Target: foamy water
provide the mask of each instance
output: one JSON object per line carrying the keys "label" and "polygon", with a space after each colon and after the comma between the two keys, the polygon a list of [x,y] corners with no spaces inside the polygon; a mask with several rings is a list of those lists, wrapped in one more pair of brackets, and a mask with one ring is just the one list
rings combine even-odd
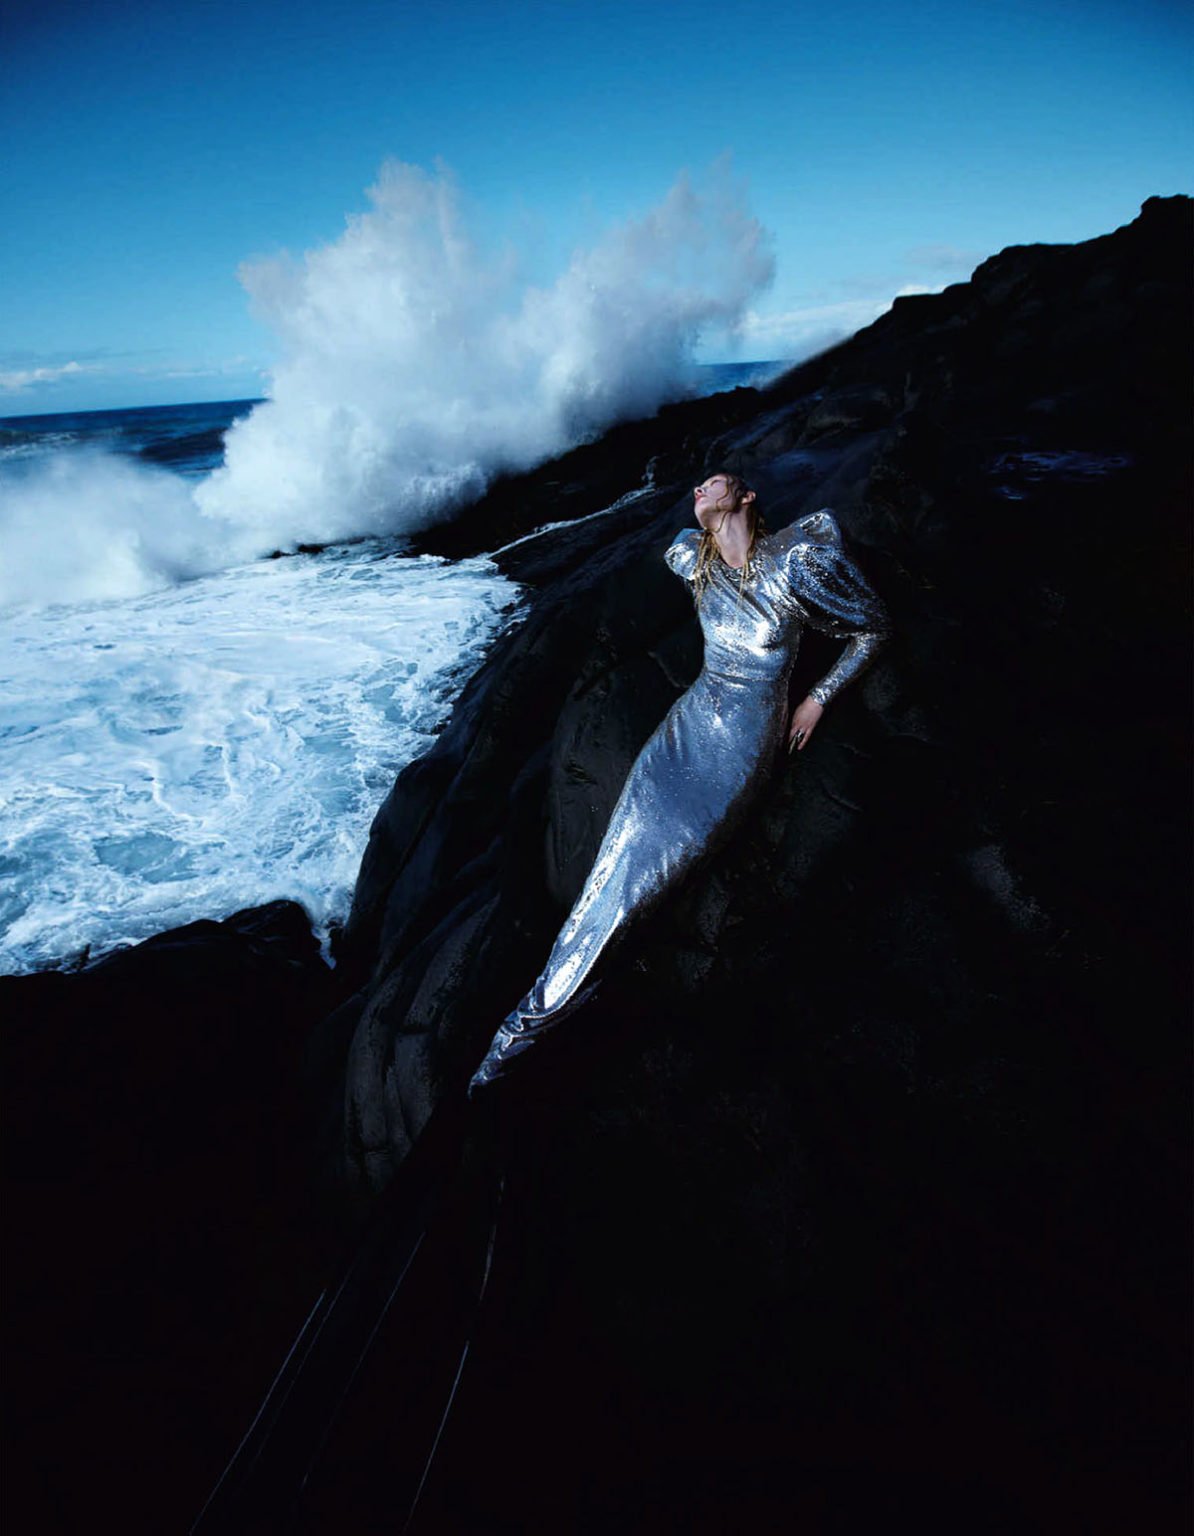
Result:
{"label": "foamy water", "polygon": [[0,616],[0,941],[0,971],[22,971],[108,950],[178,924],[284,896],[302,900],[320,927],[345,915],[372,817],[401,767],[429,747],[459,687],[510,614],[518,590],[483,559],[451,563],[354,548],[249,565],[134,599]]}
{"label": "foamy water", "polygon": [[664,402],[693,391],[693,349],[711,333],[732,333],[774,273],[768,236],[746,207],[744,191],[721,165],[696,182],[683,174],[651,210],[610,227],[589,248],[577,249],[552,282],[529,283],[521,253],[483,241],[469,226],[451,174],[389,161],[368,193],[369,210],[351,216],[339,239],[302,257],[246,263],[241,278],[283,349],[266,402],[230,429],[224,465],[196,493],[203,515],[241,533],[251,530],[284,548],[287,540],[316,543],[368,532],[409,531],[449,514],[500,471],[527,468],[624,418],[648,416]]}
{"label": "foamy water", "polygon": [[530,283],[518,252],[484,246],[469,232],[451,175],[387,161],[369,194],[370,208],[352,215],[340,237],[302,256],[247,263],[240,273],[260,316],[276,334],[279,353],[266,398],[227,428],[222,461],[198,482],[109,451],[101,436],[82,449],[45,456],[11,445],[0,490],[0,606],[128,596],[283,550],[422,529],[480,495],[498,472],[527,468],[626,418],[648,416],[666,401],[699,392],[692,359],[709,334],[731,334],[774,273],[768,238],[723,166],[697,185],[683,175],[647,214],[612,226],[587,249],[576,250],[552,283]]}
{"label": "foamy water", "polygon": [[[241,277],[280,349],[266,401],[0,422],[0,970],[18,971],[93,955],[198,917],[216,917],[281,896],[301,899],[321,927],[346,914],[369,823],[399,769],[425,749],[516,598],[514,589],[484,559],[455,564],[383,555],[395,537],[449,515],[504,470],[527,466],[670,399],[705,391],[691,360],[711,331],[731,334],[773,272],[768,240],[724,166],[697,183],[684,176],[646,213],[613,226],[541,285],[527,281],[519,252],[485,245],[468,232],[452,177],[390,162],[340,236],[312,252],[247,265]],[[316,557],[261,558],[307,544],[337,545]]]}

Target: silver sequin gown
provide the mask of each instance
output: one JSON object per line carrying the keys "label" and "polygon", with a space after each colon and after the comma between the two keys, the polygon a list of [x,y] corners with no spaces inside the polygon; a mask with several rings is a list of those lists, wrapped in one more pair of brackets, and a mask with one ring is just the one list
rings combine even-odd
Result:
{"label": "silver sequin gown", "polygon": [[[833,668],[810,692],[824,704],[865,669],[884,642],[888,626],[884,608],[844,550],[833,514],[824,509],[758,541],[751,576],[742,584],[739,572],[716,558],[697,610],[704,640],[704,664],[696,681],[673,705],[632,766],[589,875],[538,980],[499,1031],[486,1063],[498,1052],[503,1062],[576,1007],[591,992],[609,957],[633,926],[735,827],[781,757],[787,723],[789,681],[805,623],[848,642]],[[700,539],[699,529],[680,532],[664,556],[680,578],[692,582]]]}

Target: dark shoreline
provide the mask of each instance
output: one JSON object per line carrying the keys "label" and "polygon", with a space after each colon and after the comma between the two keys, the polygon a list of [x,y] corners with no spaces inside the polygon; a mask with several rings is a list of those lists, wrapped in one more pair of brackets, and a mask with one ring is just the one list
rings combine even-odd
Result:
{"label": "dark shoreline", "polygon": [[[378,813],[333,974],[287,903],[165,935],[79,974],[2,980],[12,1249],[8,1311],[13,1514],[28,1528],[81,1529],[103,1510],[128,1531],[176,1529],[197,1513],[319,1284],[327,1254],[352,1231],[535,970],[585,871],[628,762],[698,663],[687,598],[656,557],[687,516],[687,486],[719,463],[756,483],[773,527],[830,504],[897,622],[891,655],[826,719],[807,762],[781,776],[750,832],[665,914],[537,1081],[491,1304],[498,1319],[460,1406],[428,1530],[649,1531],[785,1524],[852,1532],[896,1515],[929,1530],[1179,1530],[1189,1514],[1189,963],[1188,800],[1191,206],[1169,197],[1117,232],[1076,246],[1011,248],[944,293],[901,300],[875,325],[768,387],[682,403],[495,487],[457,522],[419,540],[428,553],[473,554],[644,491],[618,511],[508,549],[502,567],[535,590],[527,619],[490,651],[432,751],[406,769]],[[362,1384],[358,1443],[336,1447],[340,1518],[384,1509],[394,1380]],[[825,660],[810,644],[802,679]]]}

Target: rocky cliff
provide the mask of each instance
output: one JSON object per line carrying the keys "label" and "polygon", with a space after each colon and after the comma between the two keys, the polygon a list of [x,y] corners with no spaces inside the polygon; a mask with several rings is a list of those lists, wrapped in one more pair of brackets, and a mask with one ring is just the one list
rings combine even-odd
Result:
{"label": "rocky cliff", "polygon": [[[546,1044],[522,1087],[550,1125],[525,1158],[525,1229],[506,1254],[503,1337],[490,1347],[540,1410],[532,1443],[542,1487],[487,1434],[511,1404],[495,1366],[445,1475],[444,1515],[485,1530],[515,1509],[534,1529],[654,1529],[643,1507],[764,1527],[804,1512],[818,1529],[858,1529],[888,1506],[973,1530],[1054,1522],[1168,1528],[1179,1508],[1185,1310],[1171,1287],[1182,1265],[1188,902],[1183,814],[1189,763],[1190,201],[1151,199],[1133,224],[1085,245],[1009,249],[942,294],[899,300],[887,317],[769,388],[673,408],[496,490],[430,546],[454,553],[506,543],[499,563],[535,588],[525,621],[492,652],[432,753],[403,773],[375,822],[342,955],[357,990],[325,1028],[326,1060],[344,1062],[324,1163],[329,1182],[360,1202],[383,1186],[440,1095],[457,1089],[500,1018],[533,979],[586,872],[628,764],[699,662],[689,599],[658,557],[690,515],[689,486],[719,465],[754,483],[772,527],[830,504],[894,617],[898,640],[862,686],[839,701],[738,842],[656,920],[650,935],[564,1036]],[[824,671],[830,651],[809,644],[799,687]]]}
{"label": "rocky cliff", "polygon": [[[347,1048],[343,1171],[355,1187],[381,1185],[443,1087],[464,1069],[535,974],[585,874],[629,762],[700,661],[687,597],[658,556],[690,516],[690,483],[723,464],[754,482],[772,527],[830,504],[895,617],[898,641],[878,670],[832,709],[811,751],[785,771],[750,834],[658,924],[632,986],[673,1018],[684,1051],[732,997],[808,1045],[856,1014],[853,1033],[905,1041],[897,1056],[948,1038],[976,1070],[995,1070],[1007,1017],[1056,998],[1113,1017],[1111,988],[1140,986],[1138,954],[1172,928],[1181,854],[1167,819],[1182,772],[1173,733],[1184,709],[1188,471],[1188,202],[1152,199],[1132,226],[1081,246],[1006,250],[946,293],[901,300],[875,325],[772,387],[672,408],[497,490],[429,546],[456,553],[506,542],[498,563],[536,588],[526,620],[493,651],[434,750],[402,774],[374,824],[344,945],[344,967],[363,984],[335,1025]],[[800,682],[813,681],[833,652],[810,636]],[[576,522],[526,538],[563,514]]]}
{"label": "rocky cliff", "polygon": [[[1130,226],[1079,246],[1011,248],[941,294],[898,300],[888,316],[771,386],[673,406],[494,489],[425,546],[450,555],[488,550],[528,588],[524,613],[472,680],[432,752],[403,772],[375,820],[330,996],[292,948],[295,1033],[213,1088],[241,1107],[268,1060],[284,1105],[303,1108],[292,1161],[318,1185],[320,1221],[347,1227],[389,1181],[440,1097],[458,1092],[496,1025],[533,979],[587,869],[629,763],[700,662],[689,597],[658,557],[690,515],[690,485],[718,466],[749,478],[773,528],[829,504],[895,621],[897,639],[865,682],[839,699],[733,846],[666,910],[576,1021],[529,1062],[489,1337],[429,1498],[429,1530],[861,1529],[894,1512],[940,1529],[1170,1529],[1184,1501],[1187,1044],[1191,203],[1152,198]],[[358,1450],[362,1509],[384,1507],[385,1434]],[[165,1025],[175,1007],[174,983],[129,982]],[[53,1064],[16,1034],[16,1092]],[[834,648],[809,636],[796,682],[802,690],[825,670]],[[279,1272],[301,1247],[269,1230]]]}

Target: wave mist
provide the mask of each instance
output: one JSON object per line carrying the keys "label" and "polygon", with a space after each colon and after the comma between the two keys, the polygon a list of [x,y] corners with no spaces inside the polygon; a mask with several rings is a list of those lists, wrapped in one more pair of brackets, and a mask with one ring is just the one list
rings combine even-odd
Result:
{"label": "wave mist", "polygon": [[710,329],[732,330],[774,270],[767,239],[723,165],[715,167],[700,190],[684,175],[645,217],[613,227],[590,249],[578,251],[547,288],[520,282],[517,254],[488,255],[470,238],[452,176],[392,161],[383,166],[365,213],[351,216],[340,239],[303,257],[249,263],[240,273],[257,309],[282,342],[283,359],[274,372],[270,398],[228,433],[225,465],[200,489],[197,500],[204,515],[260,531],[261,542],[284,547],[374,532],[408,531],[440,517],[481,491],[496,471],[527,467],[626,417],[647,414],[683,391],[696,340]]}
{"label": "wave mist", "polygon": [[0,535],[7,555],[0,577],[0,606],[132,596],[298,545],[417,530],[481,493],[496,472],[529,467],[628,417],[641,416],[688,392],[693,349],[707,333],[732,333],[774,272],[769,237],[747,209],[742,189],[720,161],[696,184],[684,174],[645,216],[613,226],[589,248],[576,250],[554,281],[542,287],[525,280],[518,251],[491,252],[471,238],[451,174],[389,161],[368,193],[369,211],[350,216],[339,239],[303,255],[247,263],[240,275],[256,309],[279,338],[281,355],[266,400],[227,431],[224,465],[196,486],[115,455],[74,450],[6,466],[0,485]]}

